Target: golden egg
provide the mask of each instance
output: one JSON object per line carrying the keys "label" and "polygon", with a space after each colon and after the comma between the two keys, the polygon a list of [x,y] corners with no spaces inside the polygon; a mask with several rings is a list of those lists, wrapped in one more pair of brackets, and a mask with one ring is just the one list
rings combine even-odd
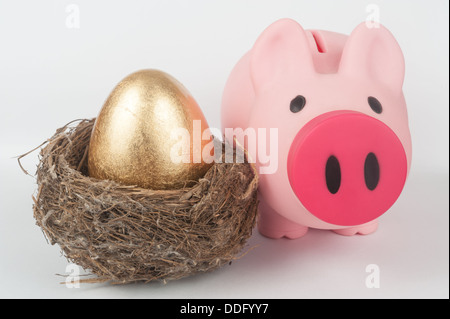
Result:
{"label": "golden egg", "polygon": [[174,189],[189,185],[201,178],[211,166],[213,153],[212,138],[208,133],[208,125],[202,112],[197,103],[184,86],[173,77],[161,71],[148,69],[136,72],[128,76],[117,85],[109,96],[98,115],[92,132],[89,149],[88,164],[89,175],[94,178],[113,180],[126,185],[134,185],[145,188],[156,189]]}

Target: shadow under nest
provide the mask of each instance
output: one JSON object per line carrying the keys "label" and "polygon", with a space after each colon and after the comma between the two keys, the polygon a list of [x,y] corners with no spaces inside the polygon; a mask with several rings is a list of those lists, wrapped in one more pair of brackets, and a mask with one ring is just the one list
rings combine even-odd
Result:
{"label": "shadow under nest", "polygon": [[215,163],[204,176],[191,187],[174,190],[154,190],[122,185],[112,181],[95,179],[87,176],[87,160],[89,141],[95,119],[81,121],[76,125],[61,127],[41,150],[37,172],[38,188],[33,207],[35,219],[52,245],[58,244],[69,261],[79,265],[95,276],[80,282],[108,282],[119,284],[142,281],[147,282],[158,280],[166,281],[216,269],[237,258],[251,234],[256,222],[258,201],[257,196],[258,178],[254,166],[249,163]]}

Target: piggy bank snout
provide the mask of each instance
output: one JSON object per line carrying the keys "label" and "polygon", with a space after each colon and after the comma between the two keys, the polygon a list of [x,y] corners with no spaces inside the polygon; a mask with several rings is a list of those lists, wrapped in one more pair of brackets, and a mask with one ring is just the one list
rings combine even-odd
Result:
{"label": "piggy bank snout", "polygon": [[407,173],[407,159],[402,143],[392,129],[378,119],[357,112],[337,111],[327,113],[317,117],[304,126],[298,133],[290,147],[288,158],[288,176],[292,189],[305,208],[312,214],[321,220],[334,225],[345,226],[350,226],[363,224],[375,219],[388,210],[398,198],[405,184]]}

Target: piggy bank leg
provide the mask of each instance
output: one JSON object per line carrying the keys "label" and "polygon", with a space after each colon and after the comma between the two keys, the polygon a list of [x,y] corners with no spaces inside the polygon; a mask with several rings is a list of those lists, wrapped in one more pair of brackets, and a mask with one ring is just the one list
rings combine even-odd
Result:
{"label": "piggy bank leg", "polygon": [[376,231],[378,227],[378,220],[373,220],[373,221],[360,225],[354,227],[332,230],[336,233],[340,235],[347,236],[352,236],[358,234],[365,235],[370,234]]}
{"label": "piggy bank leg", "polygon": [[261,234],[265,236],[270,238],[277,239],[284,237],[291,239],[299,238],[303,236],[307,233],[308,227],[297,224],[287,219],[279,214],[274,210],[260,197],[259,212],[258,229]]}

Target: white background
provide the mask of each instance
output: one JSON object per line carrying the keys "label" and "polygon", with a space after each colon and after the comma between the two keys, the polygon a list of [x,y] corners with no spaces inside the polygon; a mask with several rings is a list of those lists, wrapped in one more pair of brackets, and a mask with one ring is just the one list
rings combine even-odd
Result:
{"label": "white background", "polygon": [[[79,0],[0,1],[0,297],[109,298],[425,298],[449,298],[449,199],[448,195],[449,99],[449,21],[447,0],[395,1],[236,1],[83,1]],[[269,240],[255,232],[247,245],[254,248],[245,256],[220,270],[164,284],[159,283],[112,286],[107,284],[83,285],[78,289],[69,289],[58,283],[65,279],[54,274],[65,274],[67,263],[57,246],[49,246],[33,218],[31,196],[36,190],[35,180],[21,172],[14,157],[34,148],[54,133],[55,129],[74,119],[95,117],[113,87],[126,75],[142,68],[157,68],[172,74],[188,88],[203,110],[211,127],[220,127],[220,100],[225,81],[234,64],[253,44],[258,35],[270,24],[280,18],[289,17],[299,21],[305,29],[324,29],[348,34],[370,14],[365,9],[372,2],[380,8],[380,21],[394,34],[404,51],[407,71],[404,92],[408,103],[414,150],[412,171],[403,194],[391,210],[380,218],[380,230],[369,236],[342,237],[328,231],[312,230],[306,237],[296,240]],[[367,288],[365,284],[368,264],[377,264],[380,270],[380,288]],[[67,22],[72,2],[79,10],[79,28],[69,28]],[[37,152],[22,161],[32,173],[37,163]]]}

